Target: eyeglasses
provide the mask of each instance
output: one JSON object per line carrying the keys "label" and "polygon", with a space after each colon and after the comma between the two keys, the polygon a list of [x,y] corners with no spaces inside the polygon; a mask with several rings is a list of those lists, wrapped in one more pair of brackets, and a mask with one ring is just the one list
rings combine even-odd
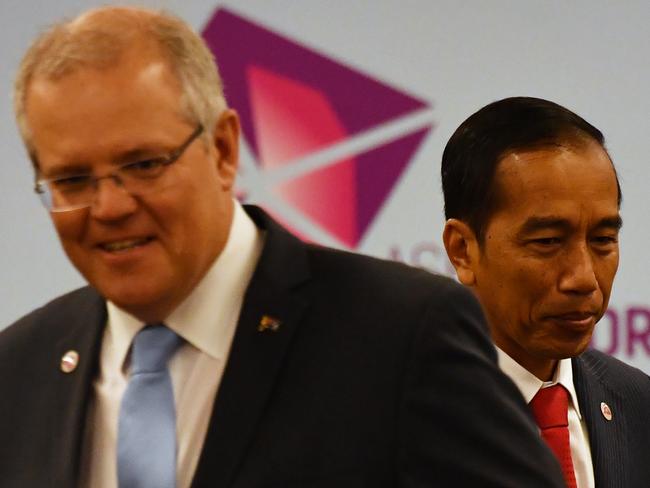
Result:
{"label": "eyeglasses", "polygon": [[97,177],[92,175],[83,173],[62,175],[55,178],[37,180],[34,189],[47,209],[52,212],[62,212],[90,207],[95,199],[99,181],[105,179],[111,179],[131,195],[141,195],[160,189],[159,178],[169,166],[178,160],[184,152],[203,131],[203,127],[199,125],[182,145],[165,156],[158,157],[124,164],[109,174]]}

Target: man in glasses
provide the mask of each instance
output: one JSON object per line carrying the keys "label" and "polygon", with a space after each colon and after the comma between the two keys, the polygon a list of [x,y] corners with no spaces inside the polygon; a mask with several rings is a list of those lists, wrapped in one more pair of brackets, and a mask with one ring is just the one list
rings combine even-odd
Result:
{"label": "man in glasses", "polygon": [[91,286],[66,294],[23,318],[0,335],[0,436],[0,484],[5,488],[90,486],[94,487],[398,487],[453,486],[560,487],[561,477],[550,452],[544,447],[514,385],[499,372],[477,304],[470,294],[449,280],[387,262],[303,244],[278,226],[260,208],[239,205],[232,197],[238,161],[239,120],[235,112],[227,107],[213,58],[200,38],[178,19],[151,11],[109,7],[89,12],[53,28],[34,43],[21,64],[14,92],[17,120],[36,173],[36,190],[47,208],[66,253]]}

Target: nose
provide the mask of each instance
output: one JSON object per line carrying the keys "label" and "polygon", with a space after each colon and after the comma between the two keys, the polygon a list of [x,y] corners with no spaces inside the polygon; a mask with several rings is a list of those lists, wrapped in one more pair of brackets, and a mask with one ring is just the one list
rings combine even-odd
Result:
{"label": "nose", "polygon": [[585,295],[591,294],[598,289],[598,283],[595,271],[594,261],[594,257],[586,244],[577,247],[568,252],[564,268],[564,272],[560,278],[559,287],[561,292]]}
{"label": "nose", "polygon": [[124,187],[119,179],[116,175],[109,175],[105,177],[98,178],[96,182],[95,197],[90,208],[92,217],[99,220],[108,221],[113,221],[125,218],[134,213],[137,207],[137,201]]}

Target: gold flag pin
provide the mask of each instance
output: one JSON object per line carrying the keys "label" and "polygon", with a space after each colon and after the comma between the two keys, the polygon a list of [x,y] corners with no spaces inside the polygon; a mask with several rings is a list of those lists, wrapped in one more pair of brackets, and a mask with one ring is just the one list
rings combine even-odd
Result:
{"label": "gold flag pin", "polygon": [[267,315],[263,315],[258,325],[257,329],[260,333],[268,330],[275,332],[278,330],[281,324],[281,321],[273,317]]}

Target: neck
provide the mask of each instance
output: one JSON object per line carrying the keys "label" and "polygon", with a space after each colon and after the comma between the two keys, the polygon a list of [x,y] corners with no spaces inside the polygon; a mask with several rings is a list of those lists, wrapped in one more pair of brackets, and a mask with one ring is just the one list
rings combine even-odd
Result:
{"label": "neck", "polygon": [[510,340],[503,340],[495,335],[494,340],[495,344],[519,364],[542,381],[552,381],[558,364],[558,359],[531,355],[518,344]]}

